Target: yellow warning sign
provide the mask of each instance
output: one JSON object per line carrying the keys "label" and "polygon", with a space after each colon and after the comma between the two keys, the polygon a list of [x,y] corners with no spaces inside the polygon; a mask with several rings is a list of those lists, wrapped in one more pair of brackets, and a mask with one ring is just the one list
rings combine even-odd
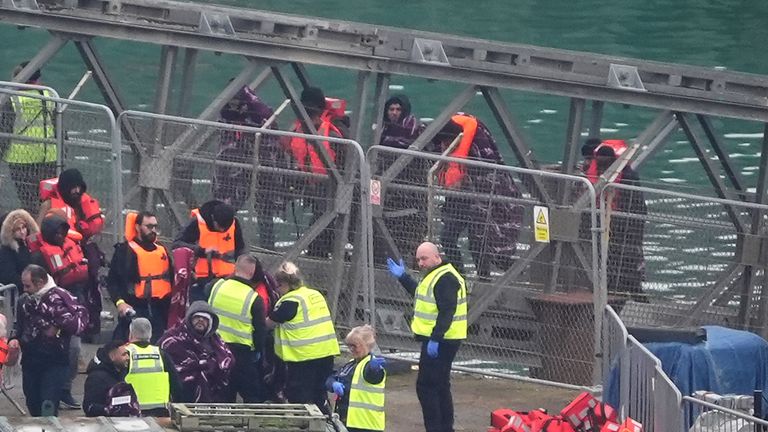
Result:
{"label": "yellow warning sign", "polygon": [[550,239],[550,230],[548,208],[543,206],[534,206],[534,225],[535,241],[540,242],[549,243]]}

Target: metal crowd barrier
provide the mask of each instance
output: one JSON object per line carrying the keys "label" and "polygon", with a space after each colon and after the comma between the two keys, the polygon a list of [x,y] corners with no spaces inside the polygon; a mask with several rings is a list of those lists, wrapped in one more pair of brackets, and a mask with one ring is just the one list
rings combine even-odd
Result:
{"label": "metal crowd barrier", "polygon": [[[32,168],[23,175],[16,175],[12,172],[1,185],[5,198],[0,206],[3,211],[9,211],[20,207],[28,210],[35,216],[40,202],[38,190],[39,181],[49,177],[55,177],[60,168],[77,168],[82,172],[89,186],[89,192],[99,199],[106,218],[105,234],[111,234],[112,243],[122,236],[115,228],[114,222],[122,212],[122,203],[120,197],[116,192],[122,188],[120,167],[122,163],[121,159],[119,131],[117,130],[115,118],[109,108],[102,105],[6,89],[0,85],[0,97],[8,98],[21,96],[40,100],[42,104],[54,104],[58,107],[66,105],[66,110],[56,109],[56,120],[55,125],[56,139],[30,138],[14,132],[0,133],[0,139],[51,143],[57,146],[58,155],[56,163],[50,165],[53,169],[44,167]],[[15,195],[18,201],[12,199]]]}
{"label": "metal crowd barrier", "polygon": [[756,417],[742,410],[737,410],[725,407],[689,396],[682,397],[683,405],[682,404],[686,429],[692,432],[761,432],[768,431],[768,421]]}
{"label": "metal crowd barrier", "polygon": [[[189,210],[215,198],[227,201],[235,207],[248,244],[269,268],[274,269],[283,260],[296,260],[308,284],[327,293],[337,327],[346,328],[369,321],[375,313],[370,272],[370,229],[369,176],[362,149],[357,142],[345,139],[319,137],[260,127],[250,127],[135,111],[125,111],[118,117],[123,139],[123,151],[131,154],[123,167],[125,187],[122,191],[125,209],[150,209],[158,213],[161,225],[171,237],[189,221]],[[303,171],[288,156],[284,140],[304,139],[321,155],[322,150],[317,143],[327,141],[336,155],[336,163],[324,173]],[[269,123],[287,106],[287,101],[277,111]]]}
{"label": "metal crowd barrier", "polygon": [[[414,253],[419,243],[429,239],[440,246],[445,258],[466,275],[469,293],[469,337],[460,350],[457,366],[506,374],[510,377],[525,377],[569,384],[582,388],[599,382],[601,375],[599,353],[605,297],[598,284],[597,249],[598,236],[594,189],[585,178],[546,171],[532,170],[475,160],[460,159],[432,153],[373,146],[366,153],[372,175],[371,200],[373,204],[374,262],[376,268],[377,332],[382,346],[408,350],[414,347],[408,325],[413,301],[386,271],[386,257],[402,257],[409,268],[415,269]],[[460,184],[446,187],[442,176],[452,167],[466,173]],[[390,171],[400,157],[405,159],[405,168],[393,175]],[[579,194],[589,196],[583,209],[577,205]]]}
{"label": "metal crowd barrier", "polygon": [[765,259],[760,244],[764,236],[761,225],[764,215],[768,213],[768,206],[734,199],[723,199],[614,183],[606,186],[600,196],[603,230],[602,249],[608,252],[602,256],[601,278],[611,299],[627,303],[621,310],[621,319],[630,326],[651,326],[684,327],[713,324],[754,331],[764,336],[768,330],[768,297],[753,295],[763,282],[761,273],[765,271]]}

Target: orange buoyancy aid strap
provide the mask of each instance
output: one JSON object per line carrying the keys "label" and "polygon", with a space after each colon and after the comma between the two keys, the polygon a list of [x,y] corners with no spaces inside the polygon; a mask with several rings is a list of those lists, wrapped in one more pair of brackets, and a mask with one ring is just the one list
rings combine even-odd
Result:
{"label": "orange buoyancy aid strap", "polygon": [[124,233],[126,241],[130,242],[136,238],[138,234],[136,231],[136,221],[139,213],[133,212],[128,212],[126,215]]}
{"label": "orange buoyancy aid strap", "polygon": [[[462,127],[462,138],[458,146],[450,155],[451,157],[464,158],[468,157],[470,149],[475,137],[478,126],[478,120],[471,116],[460,114],[456,114],[451,120]],[[465,168],[458,163],[454,162],[449,162],[447,168],[441,176],[443,185],[447,187],[454,187],[462,180],[465,174]]]}
{"label": "orange buoyancy aid strap", "polygon": [[451,157],[464,158],[468,157],[470,149],[475,137],[478,127],[478,123],[477,119],[471,116],[462,114],[457,114],[450,119],[455,123],[461,126],[463,135],[458,147],[450,154]]}
{"label": "orange buoyancy aid strap", "polygon": [[162,298],[169,294],[171,289],[170,259],[166,249],[162,245],[155,243],[156,249],[152,251],[146,250],[134,241],[129,241],[128,244],[135,254],[137,258],[139,282],[135,285],[133,294],[140,298]]}

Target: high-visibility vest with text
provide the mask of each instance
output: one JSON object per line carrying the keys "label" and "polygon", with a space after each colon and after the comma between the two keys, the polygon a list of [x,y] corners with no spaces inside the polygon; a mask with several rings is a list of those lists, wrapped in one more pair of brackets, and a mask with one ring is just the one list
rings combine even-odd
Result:
{"label": "high-visibility vest with text", "polygon": [[169,374],[165,369],[159,347],[150,345],[143,348],[134,344],[129,344],[127,348],[130,355],[129,366],[125,381],[133,386],[141,409],[146,410],[166,407],[170,400]]}

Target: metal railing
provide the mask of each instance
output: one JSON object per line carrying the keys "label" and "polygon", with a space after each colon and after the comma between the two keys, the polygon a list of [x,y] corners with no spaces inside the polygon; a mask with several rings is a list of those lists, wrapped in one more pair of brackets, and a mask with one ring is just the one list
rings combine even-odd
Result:
{"label": "metal railing", "polygon": [[[604,297],[598,285],[597,248],[598,237],[594,190],[586,178],[538,170],[532,170],[483,161],[450,157],[434,153],[374,146],[368,150],[367,158],[372,173],[373,189],[374,262],[381,274],[376,285],[378,332],[384,346],[407,349],[412,346],[407,325],[413,301],[383,269],[386,257],[402,257],[411,268],[416,247],[427,239],[440,246],[447,260],[464,274],[468,285],[470,334],[458,356],[470,362],[501,365],[493,368],[502,370],[515,364],[528,366],[508,374],[584,386],[599,382],[601,374],[599,358]],[[452,167],[465,174],[461,181],[448,187],[442,177]],[[405,159],[404,169],[389,179],[389,169],[400,157]],[[581,192],[588,197],[585,209],[576,205],[577,193],[572,196],[565,191]],[[556,254],[569,255],[571,260],[560,266],[553,264]],[[546,211],[550,220],[537,225],[535,212]],[[537,226],[546,232],[546,240],[536,234]],[[549,196],[563,196],[559,202]]]}

